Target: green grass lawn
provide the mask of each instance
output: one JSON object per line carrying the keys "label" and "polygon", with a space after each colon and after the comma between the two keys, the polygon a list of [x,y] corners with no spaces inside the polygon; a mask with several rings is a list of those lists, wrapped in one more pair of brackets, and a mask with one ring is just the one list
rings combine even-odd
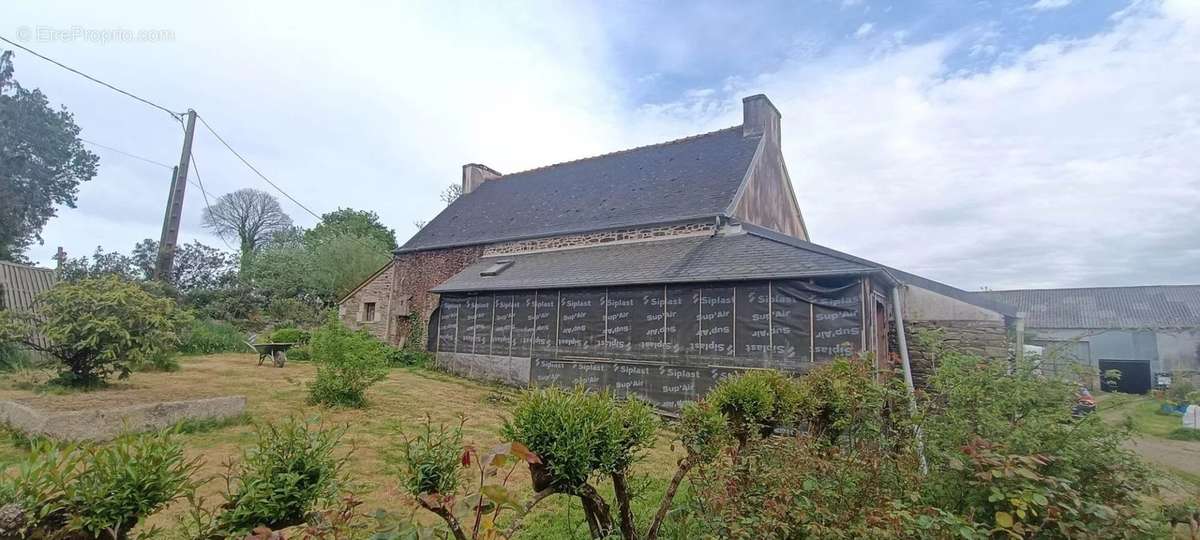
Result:
{"label": "green grass lawn", "polygon": [[[103,390],[54,394],[32,391],[15,375],[0,376],[0,399],[17,400],[43,409],[70,410],[237,394],[247,396],[246,416],[222,422],[192,422],[180,429],[189,457],[198,457],[204,462],[199,476],[207,479],[198,492],[214,505],[218,490],[224,485],[219,476],[227,460],[238,459],[242,450],[254,442],[253,423],[280,421],[290,416],[314,420],[329,428],[346,428],[343,447],[353,454],[347,468],[365,513],[383,509],[403,514],[414,513],[423,522],[436,523],[436,516],[416,509],[414,501],[400,488],[400,480],[385,461],[384,452],[398,442],[397,429],[413,434],[427,416],[435,422],[455,424],[465,415],[464,442],[486,450],[500,442],[499,427],[511,410],[516,390],[471,381],[438,372],[413,368],[392,368],[386,379],[368,390],[369,406],[364,409],[325,408],[308,404],[305,384],[316,376],[314,364],[294,361],[282,369],[258,365],[252,354],[219,354],[183,358],[181,371],[170,373],[138,373]],[[641,494],[635,508],[640,520],[649,520],[683,450],[671,444],[672,432],[663,428],[657,443],[634,468]],[[578,501],[566,496],[552,496],[534,510],[520,539],[587,538],[587,530]],[[0,470],[9,468],[29,454],[21,438],[0,431]],[[169,529],[188,507],[181,501],[152,517],[148,525]],[[527,473],[520,470],[513,481],[514,489],[525,497],[533,495]],[[688,525],[669,519],[663,538],[690,538],[679,529]],[[604,483],[600,489],[610,494],[611,488]]]}
{"label": "green grass lawn", "polygon": [[1099,414],[1107,421],[1115,423],[1130,423],[1134,432],[1155,437],[1165,438],[1173,431],[1181,426],[1181,419],[1177,416],[1161,414],[1161,408],[1165,401],[1159,400],[1149,395],[1137,395],[1113,393],[1100,393],[1097,397]]}

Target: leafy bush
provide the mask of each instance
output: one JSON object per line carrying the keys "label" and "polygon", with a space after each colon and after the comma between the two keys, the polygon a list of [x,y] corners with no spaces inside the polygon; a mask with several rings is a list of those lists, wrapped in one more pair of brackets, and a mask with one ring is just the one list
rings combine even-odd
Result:
{"label": "leafy bush", "polygon": [[312,358],[312,350],[311,345],[303,345],[290,348],[287,352],[287,356],[289,360],[298,361],[310,361]]}
{"label": "leafy bush", "polygon": [[628,538],[635,536],[630,494],[626,478],[631,465],[643,457],[643,451],[653,443],[659,420],[647,404],[635,399],[618,402],[609,394],[589,392],[580,387],[570,391],[554,388],[523,392],[511,419],[502,424],[501,435],[506,440],[522,444],[540,457],[541,462],[530,466],[534,489],[540,492],[545,490],[579,497],[593,538],[603,538],[611,532],[612,524],[609,504],[588,481],[595,474],[608,475],[612,481],[619,512],[622,535]]}
{"label": "leafy bush", "polygon": [[303,345],[308,343],[311,336],[309,332],[296,328],[276,328],[270,335],[270,341],[274,343],[293,343],[299,345]]}
{"label": "leafy bush", "polygon": [[183,445],[172,434],[162,432],[123,437],[104,445],[57,445],[46,440],[34,441],[29,458],[18,466],[17,474],[0,479],[0,512],[7,518],[0,526],[0,535],[58,538],[57,534],[72,533],[87,538],[126,538],[130,530],[145,518],[194,490],[196,483],[191,479],[200,466],[197,460],[184,460]]}
{"label": "leafy bush", "polygon": [[[190,318],[169,299],[152,296],[135,284],[110,276],[60,284],[41,294],[37,314],[23,314],[23,330],[17,330],[12,323],[13,315],[6,315],[10,322],[4,325],[11,337],[23,340],[31,347],[49,353],[61,361],[60,382],[78,387],[102,384],[114,373],[123,378],[128,377],[131,367],[175,347],[179,342],[180,331]],[[51,344],[47,346],[29,338],[36,330]]]}
{"label": "leafy bush", "polygon": [[409,348],[402,348],[388,347],[387,352],[387,360],[389,365],[396,367],[430,367],[433,363],[433,356],[428,352],[421,350]]}
{"label": "leafy bush", "polygon": [[[511,537],[520,526],[520,520],[529,509],[544,497],[537,497],[527,505],[521,505],[517,496],[507,488],[517,466],[539,464],[540,458],[518,443],[500,444],[483,455],[472,446],[462,446],[462,419],[457,427],[449,427],[443,424],[435,428],[427,416],[423,427],[414,437],[399,433],[400,440],[387,456],[396,465],[405,490],[423,507],[441,517],[453,536],[460,539],[490,539]],[[500,531],[497,520],[505,509],[516,511],[516,523],[507,531]],[[462,487],[467,485],[463,472],[474,467],[480,481],[474,491],[465,493]],[[440,536],[427,528],[409,527],[408,537],[423,538]],[[399,538],[401,530],[394,528],[395,535],[387,538]]]}
{"label": "leafy bush", "polygon": [[313,334],[311,341],[313,357],[319,362],[316,378],[309,386],[310,402],[331,406],[340,405],[360,408],[366,404],[365,392],[370,386],[386,377],[387,371],[387,346],[377,340],[365,331],[351,331],[340,322],[335,315],[330,315],[326,323]]}
{"label": "leafy bush", "polygon": [[754,370],[723,380],[707,395],[706,400],[729,420],[733,434],[743,447],[752,436],[769,434],[776,428],[792,424],[802,401],[794,381],[782,373],[771,370]]}
{"label": "leafy bush", "polygon": [[233,469],[226,481],[232,486],[210,530],[199,536],[224,538],[244,535],[259,525],[277,529],[304,523],[307,514],[324,504],[335,503],[342,482],[341,471],[346,458],[335,453],[344,430],[322,430],[293,418],[279,424],[270,424],[256,427],[257,441],[254,446],[244,451],[240,462]]}
{"label": "leafy bush", "polygon": [[400,468],[399,472],[404,481],[404,488],[415,497],[431,494],[453,494],[459,486],[459,471],[463,452],[462,435],[462,422],[454,428],[442,425],[435,429],[427,416],[422,431],[413,437],[409,437],[400,432],[401,442],[393,452],[391,458]]}
{"label": "leafy bush", "polygon": [[32,367],[33,362],[28,351],[25,350],[16,343],[6,342],[0,341],[0,372],[12,372]]}
{"label": "leafy bush", "polygon": [[1185,377],[1176,375],[1173,379],[1172,385],[1166,391],[1166,398],[1175,403],[1194,403],[1189,399],[1189,395],[1197,391],[1196,387],[1190,380]]}
{"label": "leafy bush", "polygon": [[183,334],[183,338],[178,348],[179,352],[186,355],[194,355],[211,354],[227,352],[247,352],[244,335],[236,328],[227,322],[208,319],[196,318]]}

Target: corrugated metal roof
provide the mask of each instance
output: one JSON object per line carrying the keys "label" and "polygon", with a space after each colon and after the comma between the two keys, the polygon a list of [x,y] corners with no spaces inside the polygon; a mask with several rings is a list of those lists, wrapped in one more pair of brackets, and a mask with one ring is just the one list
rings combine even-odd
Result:
{"label": "corrugated metal roof", "polygon": [[705,134],[501,176],[483,183],[471,193],[462,195],[415,234],[399,251],[409,251],[494,242],[677,221],[723,215],[733,201],[758,148],[762,136],[744,136],[741,125]]}
{"label": "corrugated metal roof", "polygon": [[[863,274],[878,271],[879,267],[843,256],[837,252],[794,239],[787,243],[774,238],[755,227],[747,227],[744,232],[668,239],[484,258],[471,265],[434,289],[433,292],[449,292],[602,286],[808,277]],[[501,260],[512,260],[513,264],[495,276],[480,276],[482,272]]]}
{"label": "corrugated metal roof", "polygon": [[1176,286],[1148,286],[991,291],[975,293],[980,296],[1016,306],[1018,310],[1026,313],[1027,326],[1033,328],[1163,328],[1200,327],[1200,285],[1180,285]]}

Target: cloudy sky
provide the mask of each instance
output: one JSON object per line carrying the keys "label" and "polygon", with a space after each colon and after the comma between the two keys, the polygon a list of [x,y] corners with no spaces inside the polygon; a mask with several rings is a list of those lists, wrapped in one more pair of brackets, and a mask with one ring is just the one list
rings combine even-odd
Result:
{"label": "cloudy sky", "polygon": [[[126,2],[101,9],[93,2],[7,0],[0,5],[0,35],[176,110],[194,109],[267,175],[317,213],[347,207],[375,210],[405,239],[441,208],[438,191],[459,178],[461,163],[481,162],[501,171],[513,171],[739,124],[741,96],[765,92],[783,113],[783,147],[813,241],[968,289],[1200,282],[1200,2],[1077,0],[948,1],[818,0],[798,2],[695,2],[686,11],[679,3],[635,1],[459,4],[448,3],[340,2],[309,9],[296,2]],[[101,159],[100,175],[80,189],[78,209],[62,209],[29,255],[45,266],[59,244],[76,257],[96,248],[129,250],[141,238],[158,237],[170,170],[94,146]],[[178,161],[181,129],[166,115],[18,51],[15,78],[73,110],[87,140],[166,163]],[[271,190],[201,128],[194,149],[199,173],[211,197],[246,186]],[[202,193],[189,185],[182,237],[221,246],[201,228]],[[285,209],[303,226],[316,220],[285,200]]]}

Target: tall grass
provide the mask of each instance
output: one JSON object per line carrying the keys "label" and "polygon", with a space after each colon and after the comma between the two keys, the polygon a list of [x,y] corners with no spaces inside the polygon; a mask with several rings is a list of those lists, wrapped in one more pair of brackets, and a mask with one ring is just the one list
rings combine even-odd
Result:
{"label": "tall grass", "polygon": [[190,355],[196,355],[226,352],[248,352],[244,337],[232,324],[222,321],[195,319],[184,335],[178,350],[181,354]]}

